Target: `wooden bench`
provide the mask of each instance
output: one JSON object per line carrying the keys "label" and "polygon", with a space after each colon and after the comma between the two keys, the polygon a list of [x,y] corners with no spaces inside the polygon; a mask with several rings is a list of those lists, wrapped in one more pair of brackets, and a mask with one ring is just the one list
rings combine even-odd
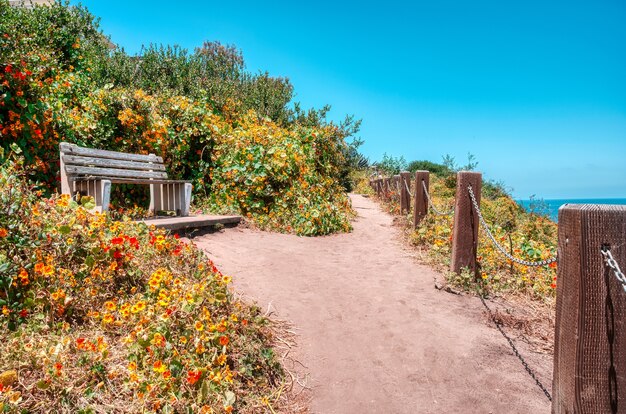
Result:
{"label": "wooden bench", "polygon": [[158,211],[175,211],[177,215],[187,216],[189,212],[192,185],[189,181],[175,180],[169,180],[163,163],[163,159],[153,154],[144,155],[86,148],[61,141],[60,148],[61,194],[76,194],[76,192],[93,197],[98,211],[107,211],[109,205],[111,184],[145,184],[150,185],[150,209],[154,214]]}

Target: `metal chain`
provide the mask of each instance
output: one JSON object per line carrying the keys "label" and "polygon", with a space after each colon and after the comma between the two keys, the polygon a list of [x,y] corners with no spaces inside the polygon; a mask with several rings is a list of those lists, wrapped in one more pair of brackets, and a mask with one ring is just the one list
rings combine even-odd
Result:
{"label": "metal chain", "polygon": [[430,206],[436,214],[443,216],[450,216],[454,214],[454,210],[452,210],[448,212],[441,212],[435,207],[429,194],[424,181],[422,179],[422,186],[426,195],[428,202]]}
{"label": "metal chain", "polygon": [[481,224],[485,230],[488,236],[496,248],[505,256],[510,260],[516,263],[527,266],[534,267],[538,267],[548,265],[557,261],[557,256],[551,258],[536,262],[527,261],[520,259],[516,258],[507,252],[497,241],[491,232],[486,222],[483,217],[474,194],[471,186],[468,186],[469,193],[473,206],[476,211],[479,218]]}
{"label": "metal chain", "polygon": [[411,192],[406,180],[403,180],[405,187],[408,193],[411,197],[414,197],[414,194]]}
{"label": "metal chain", "polygon": [[495,317],[492,311],[489,307],[481,294],[477,287],[477,292],[480,299],[482,303],[486,309],[492,321],[495,325],[498,330],[503,336],[506,339],[517,358],[518,358],[527,372],[534,380],[537,385],[541,390],[545,394],[549,401],[553,401],[550,393],[544,385],[540,381],[535,373],[528,364],[519,352],[512,340],[504,331],[501,323]]}
{"label": "metal chain", "polygon": [[600,251],[604,259],[605,265],[611,269],[624,290],[626,292],[626,277],[613,257],[610,250],[608,248],[604,248]]}

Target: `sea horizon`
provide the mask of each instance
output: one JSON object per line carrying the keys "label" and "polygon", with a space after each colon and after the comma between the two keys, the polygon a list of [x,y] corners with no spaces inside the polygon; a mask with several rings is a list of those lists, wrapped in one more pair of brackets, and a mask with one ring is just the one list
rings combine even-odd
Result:
{"label": "sea horizon", "polygon": [[572,198],[570,199],[516,199],[515,201],[527,211],[545,215],[555,222],[558,222],[558,209],[565,204],[588,204],[621,205],[626,205],[626,198],[580,198],[576,199]]}

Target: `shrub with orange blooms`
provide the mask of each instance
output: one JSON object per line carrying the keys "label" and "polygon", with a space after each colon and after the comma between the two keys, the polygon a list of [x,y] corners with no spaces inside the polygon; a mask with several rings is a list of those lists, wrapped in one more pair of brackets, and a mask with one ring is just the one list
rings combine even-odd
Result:
{"label": "shrub with orange blooms", "polygon": [[[305,235],[316,235],[349,230],[352,211],[342,183],[345,177],[349,145],[343,140],[358,129],[352,120],[338,125],[324,121],[325,111],[310,111],[306,117],[296,111],[288,121],[285,113],[274,121],[261,115],[266,113],[260,108],[244,112],[242,103],[233,99],[215,100],[208,92],[185,96],[156,88],[148,92],[130,87],[120,87],[113,73],[106,83],[101,82],[110,53],[92,17],[85,9],[55,2],[51,7],[15,8],[0,0],[0,148],[7,152],[12,144],[19,144],[32,181],[44,184],[43,189],[52,194],[58,187],[59,161],[58,143],[65,141],[88,147],[134,153],[153,153],[163,157],[170,178],[193,180],[195,204],[206,210],[238,212],[257,222],[260,227]],[[111,199],[115,208],[142,214],[141,206],[147,207],[148,186],[114,185]],[[91,71],[95,67],[99,71],[97,76]],[[156,85],[165,79],[154,79]]]}
{"label": "shrub with orange blooms", "polygon": [[15,163],[5,163],[0,169],[0,331],[3,340],[0,349],[0,372],[15,370],[19,373],[19,381],[0,391],[0,404],[6,412],[201,412],[257,412],[261,398],[272,398],[283,374],[271,347],[271,326],[257,309],[235,299],[228,287],[229,277],[223,274],[191,243],[129,220],[113,221],[106,215],[88,213],[93,201],[86,197],[75,202],[61,195],[46,199],[24,179],[22,167]]}
{"label": "shrub with orange blooms", "polygon": [[[503,194],[492,195],[483,191],[481,202],[481,211],[493,234],[499,243],[516,257],[526,261],[541,261],[556,255],[557,239],[557,225],[546,217],[525,212],[514,200]],[[477,285],[486,291],[497,292],[510,292],[528,294],[537,299],[552,301],[556,293],[556,264],[537,267],[530,267],[514,264],[497,250],[482,228],[479,232],[478,255],[479,268],[478,277],[465,271],[460,275],[448,273],[448,281],[462,288],[474,291]],[[426,249],[430,258],[444,268],[449,268],[452,243],[453,215],[438,215],[430,208],[429,213],[422,221],[417,229],[410,232],[410,239],[416,245]],[[451,212],[454,206],[455,186],[454,176],[441,177],[431,174],[429,193],[436,208],[441,212]],[[391,189],[391,201],[382,201],[387,210],[393,213],[399,213],[398,192]],[[412,216],[409,221],[412,225]]]}

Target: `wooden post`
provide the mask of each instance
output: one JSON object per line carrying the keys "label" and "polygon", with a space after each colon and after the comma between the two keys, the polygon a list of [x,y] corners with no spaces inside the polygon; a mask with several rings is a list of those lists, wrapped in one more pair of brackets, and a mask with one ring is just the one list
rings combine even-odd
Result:
{"label": "wooden post", "polygon": [[429,188],[429,171],[416,171],[415,176],[416,185],[415,188],[414,212],[413,222],[415,230],[421,221],[426,215],[428,212],[428,202],[426,194],[422,181],[427,189]]}
{"label": "wooden post", "polygon": [[400,188],[399,183],[400,185],[400,174],[392,176],[391,184],[391,193],[393,194],[398,193],[398,200],[397,200],[400,205],[400,209],[401,208],[400,197],[401,194],[399,190]]}
{"label": "wooden post", "polygon": [[471,272],[476,273],[477,269],[476,263],[478,240],[478,233],[480,225],[477,212],[473,206],[468,190],[468,186],[472,187],[477,202],[480,207],[480,201],[482,181],[482,174],[477,172],[465,171],[461,171],[457,173],[457,183],[455,200],[454,221],[452,247],[451,270],[456,273],[460,273],[462,268],[469,268]]}
{"label": "wooden post", "polygon": [[400,211],[401,213],[405,212],[408,213],[410,210],[410,203],[411,197],[409,191],[406,189],[411,187],[411,180],[409,172],[404,171],[400,173],[400,188],[401,198],[400,196],[401,206]]}
{"label": "wooden post", "polygon": [[388,201],[391,195],[390,193],[391,191],[391,178],[383,178],[383,189],[384,199]]}
{"label": "wooden post", "polygon": [[612,271],[605,267],[601,249],[608,248],[623,272],[626,267],[626,206],[592,205],[565,205],[559,209],[558,228],[558,265],[552,414],[577,413],[626,413],[626,293]]}

